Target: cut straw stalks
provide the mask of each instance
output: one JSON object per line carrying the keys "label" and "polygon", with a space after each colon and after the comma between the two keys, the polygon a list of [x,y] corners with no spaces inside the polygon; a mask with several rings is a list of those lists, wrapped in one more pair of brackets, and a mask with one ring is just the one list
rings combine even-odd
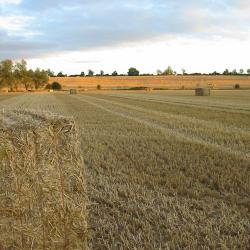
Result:
{"label": "cut straw stalks", "polygon": [[84,174],[83,161],[80,154],[78,138],[74,121],[63,117],[59,117],[44,113],[38,114],[32,111],[22,110],[7,111],[0,116],[0,237],[0,249],[87,249],[87,242],[86,205],[87,201]]}

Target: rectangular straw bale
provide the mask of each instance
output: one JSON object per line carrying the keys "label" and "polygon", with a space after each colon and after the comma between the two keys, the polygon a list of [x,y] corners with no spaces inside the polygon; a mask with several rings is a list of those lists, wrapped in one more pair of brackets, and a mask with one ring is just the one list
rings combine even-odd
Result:
{"label": "rectangular straw bale", "polygon": [[70,94],[77,94],[77,90],[75,89],[70,89]]}
{"label": "rectangular straw bale", "polygon": [[209,88],[196,88],[195,91],[195,95],[198,96],[210,96],[211,92]]}
{"label": "rectangular straw bale", "polygon": [[50,114],[38,113],[32,111],[22,110],[9,111],[0,116],[0,249],[86,249],[87,228],[86,221],[86,205],[87,201],[83,162],[80,152],[78,137],[74,121],[67,118],[54,116]]}

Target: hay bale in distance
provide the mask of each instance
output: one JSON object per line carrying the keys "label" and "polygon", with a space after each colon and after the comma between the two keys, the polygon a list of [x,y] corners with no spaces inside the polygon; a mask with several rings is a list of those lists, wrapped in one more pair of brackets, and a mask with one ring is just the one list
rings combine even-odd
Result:
{"label": "hay bale in distance", "polygon": [[73,120],[46,114],[38,114],[32,111],[19,110],[6,112],[0,116],[0,193],[1,197],[0,208],[0,249],[86,249],[86,234],[87,230],[86,219],[86,202],[87,202],[82,159],[80,154],[79,145],[76,128]]}
{"label": "hay bale in distance", "polygon": [[148,92],[150,92],[154,89],[150,87],[149,87],[145,87],[145,90]]}
{"label": "hay bale in distance", "polygon": [[195,91],[195,95],[198,96],[210,96],[211,94],[211,92],[209,88],[196,88]]}
{"label": "hay bale in distance", "polygon": [[75,89],[70,89],[70,94],[77,94],[77,90]]}

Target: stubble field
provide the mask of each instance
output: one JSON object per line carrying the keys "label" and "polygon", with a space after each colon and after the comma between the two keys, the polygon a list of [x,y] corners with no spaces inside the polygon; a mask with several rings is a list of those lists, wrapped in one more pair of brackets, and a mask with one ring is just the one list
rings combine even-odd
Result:
{"label": "stubble field", "polygon": [[250,239],[250,91],[213,91],[212,97],[195,97],[192,91],[114,92],[92,92],[76,95],[65,93],[50,93],[42,94],[30,93],[14,95],[0,95],[0,108],[6,112],[8,108],[27,108],[46,111],[74,117],[80,132],[82,152],[85,161],[86,177],[89,201],[88,227],[89,247],[93,249],[248,249]]}
{"label": "stubble field", "polygon": [[84,89],[96,89],[97,85],[101,85],[102,89],[116,89],[136,87],[148,87],[152,88],[175,89],[193,89],[199,86],[207,87],[208,85],[216,89],[234,89],[235,84],[239,84],[242,89],[250,89],[250,76],[222,76],[224,75],[216,76],[211,75],[207,76],[189,76],[191,75],[183,76],[177,76],[114,76],[108,76],[100,77],[102,76],[86,77],[50,77],[50,83],[55,81],[61,83],[64,89],[77,88],[81,90]]}

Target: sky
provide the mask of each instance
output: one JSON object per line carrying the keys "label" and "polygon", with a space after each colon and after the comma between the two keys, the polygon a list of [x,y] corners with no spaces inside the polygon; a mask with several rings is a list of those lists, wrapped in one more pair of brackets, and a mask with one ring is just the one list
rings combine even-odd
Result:
{"label": "sky", "polygon": [[125,0],[4,0],[0,0],[0,61],[7,58],[15,60],[26,59],[30,68],[40,67],[45,69],[49,68],[56,72],[62,71],[68,74],[75,74],[92,69],[98,74],[102,69],[107,73],[111,73],[115,70],[119,73],[126,73],[129,67],[137,67],[141,73],[155,73],[157,69],[164,70],[170,65],[179,73],[183,67],[188,72],[202,72],[207,73],[215,71],[221,72],[225,69],[245,69],[250,68],[250,0]]}

